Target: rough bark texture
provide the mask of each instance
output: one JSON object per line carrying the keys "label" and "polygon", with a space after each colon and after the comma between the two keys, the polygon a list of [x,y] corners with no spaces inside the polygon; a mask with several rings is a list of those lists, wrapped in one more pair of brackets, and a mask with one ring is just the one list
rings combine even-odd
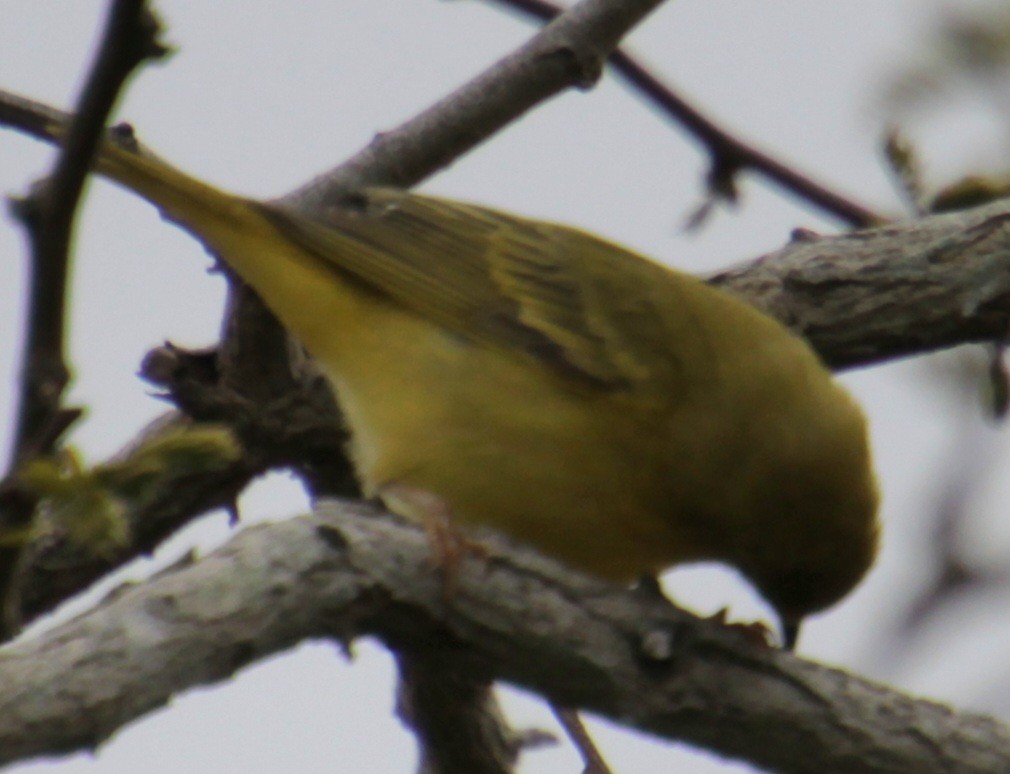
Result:
{"label": "rough bark texture", "polygon": [[758,645],[736,630],[692,618],[651,594],[617,589],[566,571],[527,551],[493,542],[487,560],[464,559],[455,593],[447,600],[438,575],[431,573],[429,549],[423,531],[398,519],[352,504],[326,503],[313,515],[244,530],[225,547],[199,561],[168,571],[144,585],[123,588],[88,614],[4,650],[0,662],[0,763],[93,747],[126,722],[167,702],[176,691],[229,678],[241,667],[310,637],[351,638],[370,633],[421,658],[452,659],[453,669],[473,675],[492,675],[538,691],[565,706],[582,706],[659,736],[687,741],[777,772],[852,774],[938,774],[1010,771],[1010,730],[994,720],[905,696],[888,688]]}
{"label": "rough bark texture", "polygon": [[1004,199],[983,207],[924,218],[907,223],[827,237],[797,231],[790,246],[714,276],[711,281],[748,299],[809,339],[828,364],[837,367],[864,365],[895,357],[926,352],[970,341],[1004,341],[1010,329],[1010,201]]}

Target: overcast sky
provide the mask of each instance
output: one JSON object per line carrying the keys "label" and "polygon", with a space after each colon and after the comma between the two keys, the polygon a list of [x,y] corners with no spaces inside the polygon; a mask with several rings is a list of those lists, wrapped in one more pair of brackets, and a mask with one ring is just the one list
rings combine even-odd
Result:
{"label": "overcast sky", "polygon": [[[161,156],[223,187],[260,198],[282,194],[360,149],[375,132],[396,126],[528,38],[530,26],[486,3],[430,0],[158,1],[176,56],[136,77],[119,112]],[[901,215],[901,203],[880,161],[880,137],[890,117],[887,84],[914,61],[947,4],[922,0],[764,0],[672,0],[632,35],[628,46],[724,125],[831,186],[885,212]],[[908,649],[896,649],[889,628],[922,579],[930,541],[929,518],[956,461],[991,466],[971,504],[977,516],[967,549],[989,562],[1007,562],[1010,534],[1000,503],[1006,502],[1007,434],[986,428],[953,387],[957,356],[906,361],[842,375],[869,415],[884,496],[884,548],[875,571],[845,603],[806,626],[801,652],[964,707],[1010,711],[991,688],[995,680],[1006,687],[1010,630],[997,630],[990,613],[1010,600],[1006,591],[962,600]],[[720,211],[699,234],[686,235],[680,226],[700,198],[704,161],[695,143],[608,76],[595,90],[555,99],[424,185],[424,190],[582,226],[687,270],[707,272],[781,246],[795,226],[830,232],[839,226],[755,179],[746,179],[739,208]],[[414,768],[413,742],[393,717],[391,661],[379,647],[363,641],[349,663],[330,645],[307,645],[245,671],[231,683],[186,695],[123,731],[95,755],[14,767],[11,772],[304,772],[405,774]],[[103,182],[91,187],[78,228],[73,281],[71,349],[77,375],[70,398],[90,410],[72,438],[92,462],[107,457],[164,408],[134,375],[145,350],[167,339],[188,346],[215,340],[224,287],[199,246],[133,197]],[[4,0],[0,40],[0,86],[69,108],[91,56],[106,3],[62,0]],[[917,115],[912,126],[935,179],[990,167],[1006,153],[1000,124],[970,94],[956,113],[934,118]],[[10,219],[0,224],[0,439],[6,452],[24,292],[24,241]],[[605,753],[618,771],[745,771],[678,747],[597,726]],[[704,569],[673,572],[666,585],[682,601],[708,613],[729,604],[739,618],[765,615],[765,609],[731,572]],[[21,194],[51,161],[48,149],[8,131],[0,134],[0,194]],[[306,503],[296,484],[281,474],[254,486],[241,501],[243,521],[290,516]],[[226,519],[219,513],[178,537],[151,561],[127,569],[139,578],[195,544],[207,549],[228,538]],[[531,774],[579,770],[573,752],[564,747],[527,754],[521,771]],[[536,702],[510,691],[505,703],[516,724],[551,727],[550,717]]]}

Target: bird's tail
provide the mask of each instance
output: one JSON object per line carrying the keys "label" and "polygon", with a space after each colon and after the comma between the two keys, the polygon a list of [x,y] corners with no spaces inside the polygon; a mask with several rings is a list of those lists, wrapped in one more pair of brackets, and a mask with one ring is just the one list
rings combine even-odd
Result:
{"label": "bird's tail", "polygon": [[[248,217],[249,209],[246,200],[211,186],[181,171],[140,146],[133,136],[132,130],[124,124],[112,129],[97,151],[94,163],[94,171],[129,189],[157,207],[166,218],[175,222],[205,242],[213,242],[214,223],[234,225],[236,219]],[[34,134],[54,144],[60,144],[65,133],[65,124],[52,120]]]}

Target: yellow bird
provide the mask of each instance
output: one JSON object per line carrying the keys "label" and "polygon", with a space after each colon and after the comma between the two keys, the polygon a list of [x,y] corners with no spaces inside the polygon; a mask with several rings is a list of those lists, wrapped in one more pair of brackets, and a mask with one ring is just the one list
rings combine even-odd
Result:
{"label": "yellow bird", "polygon": [[683,562],[714,560],[739,568],[779,614],[791,646],[803,617],[836,603],[858,583],[874,559],[877,498],[863,414],[802,339],[742,300],[585,232],[467,204],[386,189],[367,189],[313,218],[280,205],[250,200],[213,188],[123,143],[109,143],[99,152],[96,169],[154,204],[233,268],[317,359],[329,378],[351,433],[350,453],[364,490],[394,510],[432,525],[489,526],[598,577],[626,583]]}

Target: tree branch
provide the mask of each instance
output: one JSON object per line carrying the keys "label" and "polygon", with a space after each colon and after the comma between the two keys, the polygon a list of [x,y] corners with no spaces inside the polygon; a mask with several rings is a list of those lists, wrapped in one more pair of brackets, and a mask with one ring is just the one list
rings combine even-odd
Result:
{"label": "tree branch", "polygon": [[861,366],[908,355],[921,354],[969,342],[1004,342],[1010,326],[1010,198],[979,208],[919,219],[908,223],[826,237],[800,231],[786,247],[709,278],[713,284],[741,295],[808,339],[827,364],[835,368]]}
{"label": "tree branch", "polygon": [[370,184],[409,188],[443,168],[540,103],[569,88],[587,89],[597,83],[607,57],[629,30],[664,0],[582,0],[542,29],[524,45],[451,94],[397,128],[376,135],[372,142],[349,160],[279,200],[307,211],[338,203],[346,193]]}
{"label": "tree branch", "polygon": [[[750,169],[815,207],[853,227],[865,227],[884,223],[887,219],[858,203],[850,200],[734,136],[685,100],[627,51],[618,49],[611,54],[608,61],[616,73],[666,115],[678,123],[704,146],[710,157],[708,183],[711,193],[735,197],[736,186],[735,177],[739,172]],[[491,0],[498,4],[541,21],[550,21],[563,11],[560,7],[545,0]]]}
{"label": "tree branch", "polygon": [[421,744],[421,759],[417,770],[422,774],[437,774],[441,772],[478,772],[490,774],[511,774],[524,745],[523,735],[510,732],[494,696],[491,681],[483,675],[477,678],[471,673],[457,667],[452,651],[419,655],[400,650],[396,655],[399,677],[397,696],[397,715],[425,744]]}
{"label": "tree branch", "polygon": [[37,183],[29,195],[15,202],[12,210],[28,231],[31,240],[30,293],[21,362],[16,423],[8,473],[0,482],[0,531],[9,537],[0,554],[0,600],[4,599],[14,576],[20,553],[15,536],[30,525],[37,502],[17,481],[17,470],[31,459],[51,454],[65,431],[83,413],[80,408],[62,406],[63,393],[71,377],[64,346],[67,281],[72,226],[87,173],[103,133],[105,121],[129,76],[146,59],[162,56],[167,50],[157,42],[158,24],[142,0],[115,0],[111,5],[98,56],[83,89],[73,119],[67,122],[66,133],[54,170],[47,180]]}
{"label": "tree branch", "polygon": [[40,454],[48,454],[67,421],[58,419],[60,398],[70,376],[63,349],[66,282],[72,224],[91,161],[102,136],[106,120],[130,74],[147,58],[164,55],[165,49],[157,43],[158,26],[143,0],[115,0],[111,6],[98,57],[82,92],[73,118],[69,123],[53,173],[26,198],[18,201],[14,211],[28,227],[32,243],[32,280],[18,420],[12,457],[15,465]]}
{"label": "tree branch", "polygon": [[1010,730],[993,719],[951,710],[771,649],[758,647],[734,629],[693,618],[651,595],[620,590],[563,569],[529,551],[489,538],[489,558],[464,561],[453,597],[447,601],[438,576],[430,571],[429,547],[422,530],[395,517],[350,503],[322,504],[314,515],[247,529],[207,558],[166,572],[144,585],[121,589],[94,610],[33,639],[0,650],[0,763],[93,748],[125,723],[166,703],[180,689],[222,681],[247,664],[314,636],[347,640],[374,634],[397,650],[442,661],[477,679],[498,678],[534,690],[563,705],[585,708],[662,737],[684,741],[779,772],[846,772],[850,774],[968,774],[1010,770]]}

